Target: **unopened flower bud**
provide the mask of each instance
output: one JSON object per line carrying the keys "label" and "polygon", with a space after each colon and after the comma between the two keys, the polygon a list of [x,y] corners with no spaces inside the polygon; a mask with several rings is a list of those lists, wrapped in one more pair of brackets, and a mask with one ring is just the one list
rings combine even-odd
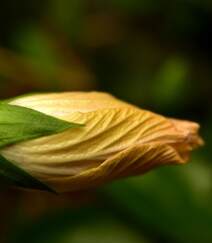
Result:
{"label": "unopened flower bud", "polygon": [[11,101],[10,104],[29,108],[60,119],[69,122],[84,124],[84,126],[77,127],[55,134],[17,143],[1,149],[0,154],[20,168],[58,192],[62,192],[85,189],[99,185],[117,178],[142,174],[158,166],[168,164],[182,164],[187,161],[191,150],[199,146],[203,143],[198,134],[199,125],[193,122],[170,119],[142,109],[121,101],[110,95],[105,93],[91,92],[68,92],[64,93],[41,94],[18,98]]}

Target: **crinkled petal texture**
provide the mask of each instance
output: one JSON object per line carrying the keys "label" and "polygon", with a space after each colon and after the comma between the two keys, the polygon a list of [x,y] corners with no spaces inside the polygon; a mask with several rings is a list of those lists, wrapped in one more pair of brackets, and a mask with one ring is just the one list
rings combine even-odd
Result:
{"label": "crinkled petal texture", "polygon": [[159,165],[184,163],[188,160],[189,152],[203,143],[198,134],[199,125],[193,122],[170,119],[136,107],[121,101],[108,94],[95,92],[86,93],[82,92],[68,92],[66,93],[59,93],[35,95],[19,98],[12,101],[11,104],[27,107],[64,120],[79,123],[85,124],[84,127],[73,128],[61,133],[24,142],[7,147],[1,150],[2,155],[38,179],[47,184],[58,192],[78,190],[84,189],[98,185],[113,179],[133,175],[139,175]]}

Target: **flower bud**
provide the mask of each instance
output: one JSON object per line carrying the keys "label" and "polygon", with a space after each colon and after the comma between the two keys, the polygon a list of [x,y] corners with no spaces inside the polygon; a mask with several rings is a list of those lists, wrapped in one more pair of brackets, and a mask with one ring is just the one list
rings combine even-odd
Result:
{"label": "flower bud", "polygon": [[65,121],[84,124],[84,126],[77,127],[63,131],[63,132],[14,144],[1,149],[0,153],[7,159],[56,191],[61,192],[85,189],[91,187],[99,185],[117,178],[142,174],[157,166],[168,164],[182,164],[187,161],[191,151],[204,143],[198,135],[199,125],[193,122],[170,119],[139,108],[121,101],[110,95],[105,93],[92,92],[88,93],[84,92],[67,92],[63,93],[41,94],[18,98],[11,101],[10,104],[30,108]]}

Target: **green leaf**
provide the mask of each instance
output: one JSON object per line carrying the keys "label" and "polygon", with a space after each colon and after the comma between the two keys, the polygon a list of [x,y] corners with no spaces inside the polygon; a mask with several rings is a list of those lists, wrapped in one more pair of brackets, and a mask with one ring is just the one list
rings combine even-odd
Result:
{"label": "green leaf", "polygon": [[0,154],[0,176],[1,176],[6,179],[6,181],[15,185],[18,186],[25,188],[36,189],[48,191],[56,193],[55,192],[54,190],[53,190],[45,184],[41,182],[23,170],[16,166],[12,163],[7,160],[2,156]]}
{"label": "green leaf", "polygon": [[64,121],[42,113],[28,108],[1,103],[0,104],[0,148],[9,145],[19,142],[36,138],[49,135],[58,133],[70,128],[78,127],[83,125],[80,124],[72,123]]}

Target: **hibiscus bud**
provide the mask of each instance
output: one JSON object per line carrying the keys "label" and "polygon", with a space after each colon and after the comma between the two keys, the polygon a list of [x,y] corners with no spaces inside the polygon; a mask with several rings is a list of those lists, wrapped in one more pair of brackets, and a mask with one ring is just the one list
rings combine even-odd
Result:
{"label": "hibiscus bud", "polygon": [[51,188],[58,192],[78,190],[99,185],[117,178],[142,174],[157,166],[168,164],[182,164],[187,161],[191,150],[203,144],[202,139],[198,136],[199,125],[193,122],[170,119],[142,109],[121,101],[110,95],[105,93],[91,92],[68,92],[64,93],[40,94],[17,98],[11,101],[10,104],[29,108],[59,119],[69,122],[84,124],[84,126],[77,127],[55,134],[17,143],[3,148],[0,152],[2,156],[40,181],[46,184]]}

